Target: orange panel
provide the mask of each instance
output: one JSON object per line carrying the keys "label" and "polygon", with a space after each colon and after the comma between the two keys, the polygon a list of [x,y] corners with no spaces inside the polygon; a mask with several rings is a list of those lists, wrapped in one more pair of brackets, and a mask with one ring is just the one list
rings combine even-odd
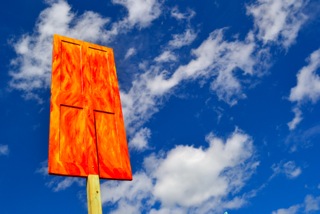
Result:
{"label": "orange panel", "polygon": [[105,47],[57,35],[55,35],[53,45],[53,56],[50,113],[49,159],[49,174],[77,176],[86,177],[90,174],[98,174],[100,178],[131,180],[132,176],[127,144],[121,107],[120,97],[112,49]]}
{"label": "orange panel", "polygon": [[[130,163],[127,159],[123,158],[128,151],[119,141],[117,136],[118,136],[114,113],[113,114],[102,112],[95,112],[95,117],[96,127],[99,127],[97,133],[98,158],[99,164],[99,171],[101,176],[105,178],[122,177],[127,177],[131,175],[127,172],[130,172]],[[110,157],[105,159],[105,156]]]}

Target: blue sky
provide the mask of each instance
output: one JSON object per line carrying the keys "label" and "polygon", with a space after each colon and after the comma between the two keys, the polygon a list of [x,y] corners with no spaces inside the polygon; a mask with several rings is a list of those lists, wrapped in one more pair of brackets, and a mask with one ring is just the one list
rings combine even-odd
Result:
{"label": "blue sky", "polygon": [[54,0],[26,2],[19,0],[5,2],[0,10],[1,29],[0,70],[0,199],[1,213],[7,214],[24,213],[87,213],[85,179],[47,175],[47,167],[52,35],[59,34],[111,47],[114,50],[133,173],[133,182],[101,180],[103,213],[151,213],[156,214],[175,213],[268,213],[275,214],[320,213],[320,174],[319,170],[320,112],[320,2],[310,0],[204,1],[126,0],[98,1],[74,1]]}

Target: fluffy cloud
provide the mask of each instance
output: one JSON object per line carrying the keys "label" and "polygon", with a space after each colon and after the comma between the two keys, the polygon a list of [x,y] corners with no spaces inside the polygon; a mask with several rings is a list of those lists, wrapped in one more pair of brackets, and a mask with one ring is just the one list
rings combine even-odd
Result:
{"label": "fluffy cloud", "polygon": [[274,0],[258,0],[257,2],[247,7],[247,13],[253,16],[254,20],[254,25],[258,32],[257,38],[265,43],[263,44],[272,43],[280,44],[284,47],[287,48],[294,43],[297,37],[298,33],[300,29],[307,19],[306,15],[302,12],[307,1],[303,0],[286,0],[282,1]]}
{"label": "fluffy cloud", "polygon": [[148,140],[151,136],[151,130],[147,128],[142,128],[138,131],[137,131],[130,141],[129,143],[129,147],[138,150],[143,150],[147,148],[148,148]]}
{"label": "fluffy cloud", "polygon": [[[102,199],[105,204],[112,204],[117,205],[117,214],[124,207],[128,207],[136,213],[141,213],[144,209],[148,210],[152,210],[152,213],[186,213],[186,211],[192,211],[196,213],[204,213],[220,211],[224,208],[234,209],[243,206],[246,202],[245,198],[237,194],[245,184],[257,167],[258,163],[253,161],[254,151],[252,142],[249,136],[237,130],[225,141],[211,134],[208,135],[206,139],[210,145],[206,148],[198,148],[191,146],[185,146],[181,145],[169,151],[163,156],[151,155],[144,160],[145,172],[139,172],[134,175],[133,182],[106,182],[102,184]],[[157,202],[161,203],[160,209],[153,207]]]}
{"label": "fluffy cloud", "polygon": [[178,146],[170,151],[167,155],[165,159],[161,160],[159,167],[155,170],[154,174],[157,179],[154,189],[155,196],[161,201],[164,206],[173,206],[175,205],[187,207],[198,206],[208,200],[215,198],[221,198],[243,186],[247,176],[242,172],[244,166],[238,165],[251,157],[253,152],[252,143],[248,135],[240,133],[235,133],[224,142],[222,139],[218,138],[211,134],[206,138],[210,145],[207,149],[199,148],[195,148],[191,146]]}
{"label": "fluffy cloud", "polygon": [[139,211],[145,208],[145,206],[152,205],[152,187],[153,189],[152,179],[144,173],[136,173],[133,180],[129,182],[130,181],[123,181],[120,183],[117,181],[111,181],[105,182],[101,184],[101,199],[103,204],[117,204],[117,208],[113,213],[142,213]]}
{"label": "fluffy cloud", "polygon": [[126,17],[121,25],[125,24],[129,24],[130,26],[134,26],[136,25],[142,28],[150,25],[152,21],[159,17],[161,13],[161,4],[157,1],[159,0],[115,0],[111,1],[115,4],[119,4],[122,5],[126,8],[128,12],[128,16]]}
{"label": "fluffy cloud", "polygon": [[18,40],[13,42],[12,44],[17,55],[17,57],[11,61],[12,69],[10,72],[12,78],[9,84],[11,88],[21,90],[25,93],[25,98],[32,98],[41,100],[37,93],[44,88],[48,88],[50,84],[51,74],[51,54],[52,38],[53,34],[61,34],[67,36],[94,42],[95,41],[102,41],[107,39],[104,27],[109,21],[109,19],[101,17],[99,14],[89,11],[79,16],[72,12],[70,6],[65,1],[59,0],[61,1],[51,1],[49,7],[41,12],[36,23],[35,30],[32,34],[25,34]]}
{"label": "fluffy cloud", "polygon": [[8,145],[4,145],[0,144],[0,156],[3,155],[8,155],[9,153],[9,149]]}
{"label": "fluffy cloud", "polygon": [[297,85],[291,89],[289,100],[293,102],[301,102],[305,100],[308,101],[308,100],[314,103],[318,101],[320,97],[320,77],[317,73],[318,68],[319,70],[320,64],[320,48],[312,53],[308,59],[308,64],[301,69],[300,70],[297,75]]}

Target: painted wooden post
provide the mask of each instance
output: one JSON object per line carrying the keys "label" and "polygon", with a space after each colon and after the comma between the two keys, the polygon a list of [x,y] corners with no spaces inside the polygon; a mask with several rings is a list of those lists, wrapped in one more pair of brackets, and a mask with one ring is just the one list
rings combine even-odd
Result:
{"label": "painted wooden post", "polygon": [[90,174],[87,179],[87,198],[88,214],[102,214],[102,207],[101,200],[100,187],[99,176]]}

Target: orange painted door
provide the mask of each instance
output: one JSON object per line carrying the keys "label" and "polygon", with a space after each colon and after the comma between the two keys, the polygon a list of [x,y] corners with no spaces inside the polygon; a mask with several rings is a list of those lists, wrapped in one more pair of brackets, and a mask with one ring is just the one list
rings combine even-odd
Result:
{"label": "orange painted door", "polygon": [[120,179],[131,180],[132,176],[120,99],[119,89],[117,80],[113,53],[112,49],[82,41],[61,36],[55,34],[53,45],[52,81],[51,88],[50,125],[49,148],[49,158],[48,162],[50,174],[77,176],[85,177],[89,174],[98,174],[100,178],[113,179]]}

